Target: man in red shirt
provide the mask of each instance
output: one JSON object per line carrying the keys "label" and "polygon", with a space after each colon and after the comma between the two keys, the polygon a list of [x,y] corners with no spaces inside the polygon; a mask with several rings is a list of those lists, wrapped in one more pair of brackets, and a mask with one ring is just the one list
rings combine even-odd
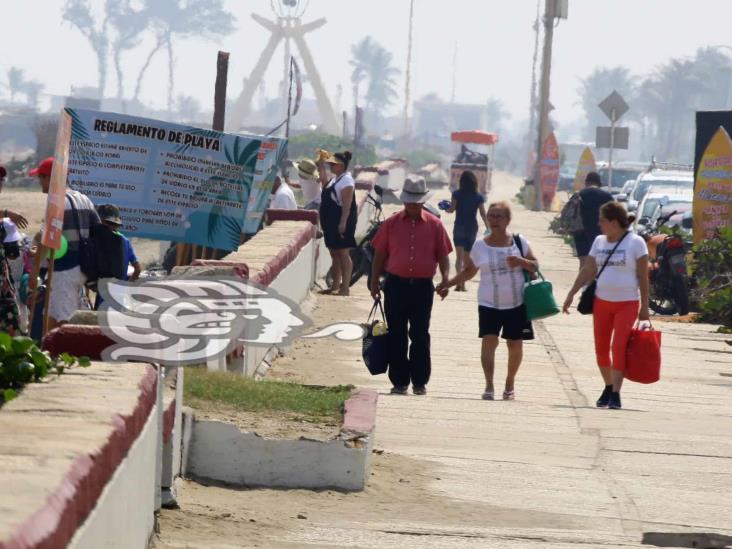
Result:
{"label": "man in red shirt", "polygon": [[[371,293],[374,299],[380,299],[380,277],[386,271],[387,277],[384,286],[386,319],[389,331],[389,378],[393,385],[391,392],[395,394],[406,394],[411,380],[414,395],[424,395],[431,371],[429,326],[435,289],[433,281],[438,265],[443,282],[449,277],[449,255],[453,248],[448,234],[439,218],[425,211],[422,206],[431,195],[423,178],[406,180],[400,197],[405,208],[385,221],[372,242],[375,253],[372,274]],[[440,293],[443,299],[447,296],[447,291]],[[408,354],[409,343],[408,338],[411,342],[411,348]]]}

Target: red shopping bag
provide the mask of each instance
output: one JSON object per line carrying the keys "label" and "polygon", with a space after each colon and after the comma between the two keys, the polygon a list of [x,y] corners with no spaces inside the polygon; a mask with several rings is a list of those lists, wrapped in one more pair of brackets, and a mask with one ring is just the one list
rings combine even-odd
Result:
{"label": "red shopping bag", "polygon": [[649,321],[648,327],[641,327],[638,322],[631,332],[626,353],[626,365],[625,378],[635,382],[649,384],[658,381],[660,377],[661,359],[661,332],[654,330]]}

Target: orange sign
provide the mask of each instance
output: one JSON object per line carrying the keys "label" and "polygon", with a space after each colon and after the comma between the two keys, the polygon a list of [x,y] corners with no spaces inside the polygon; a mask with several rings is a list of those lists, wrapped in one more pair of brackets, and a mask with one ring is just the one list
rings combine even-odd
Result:
{"label": "orange sign", "polygon": [[47,201],[44,230],[41,244],[48,248],[56,250],[60,248],[65,207],[66,182],[68,169],[69,148],[71,133],[71,116],[63,109],[59,120],[54,158]]}
{"label": "orange sign", "polygon": [[588,173],[596,171],[596,163],[594,155],[590,147],[586,147],[581,155],[579,160],[573,185],[574,191],[579,191],[584,187],[585,179]]}
{"label": "orange sign", "polygon": [[693,204],[694,240],[697,244],[703,240],[713,238],[716,230],[726,226],[732,227],[732,139],[721,125],[710,141],[702,157],[696,177]]}
{"label": "orange sign", "polygon": [[545,211],[550,208],[555,195],[560,175],[560,159],[558,143],[553,132],[548,135],[543,144],[542,151],[542,156],[540,162],[540,183],[542,196],[542,200]]}

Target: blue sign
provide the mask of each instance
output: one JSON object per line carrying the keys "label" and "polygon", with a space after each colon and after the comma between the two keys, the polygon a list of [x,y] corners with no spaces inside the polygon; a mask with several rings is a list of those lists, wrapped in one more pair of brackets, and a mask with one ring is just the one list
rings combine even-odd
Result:
{"label": "blue sign", "polygon": [[72,119],[68,177],[69,187],[86,194],[94,204],[113,203],[120,208],[124,232],[129,236],[189,243],[225,250],[233,250],[239,246],[241,232],[254,232],[258,229],[284,149],[285,139],[258,136],[229,134],[132,116],[66,108]]}

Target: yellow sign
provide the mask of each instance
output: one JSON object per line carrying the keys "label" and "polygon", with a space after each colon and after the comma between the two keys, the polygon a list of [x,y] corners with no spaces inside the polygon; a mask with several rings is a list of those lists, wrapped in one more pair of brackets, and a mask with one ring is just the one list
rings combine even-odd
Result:
{"label": "yellow sign", "polygon": [[66,181],[68,169],[69,147],[71,135],[71,116],[63,109],[59,121],[56,142],[56,146],[48,194],[45,221],[45,227],[42,239],[42,245],[53,250],[58,250],[61,246],[61,240],[65,208]]}
{"label": "yellow sign", "polygon": [[573,185],[574,191],[579,191],[584,187],[585,179],[588,173],[596,171],[596,163],[594,155],[590,147],[586,147],[582,153],[579,160]]}
{"label": "yellow sign", "polygon": [[732,139],[721,125],[708,144],[700,163],[696,176],[693,207],[694,235],[694,242],[698,243],[705,239],[713,238],[716,230],[726,226],[732,226]]}

